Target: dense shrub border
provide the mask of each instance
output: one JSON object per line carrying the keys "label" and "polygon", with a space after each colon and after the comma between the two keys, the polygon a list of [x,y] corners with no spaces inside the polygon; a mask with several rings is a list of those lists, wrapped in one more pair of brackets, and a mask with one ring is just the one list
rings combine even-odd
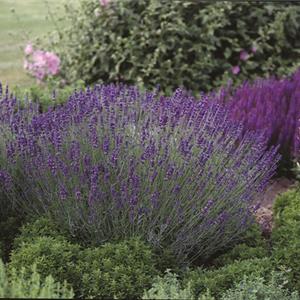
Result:
{"label": "dense shrub border", "polygon": [[293,72],[299,65],[299,30],[300,8],[299,4],[288,1],[281,3],[246,2],[236,3],[228,1],[205,2],[188,0],[182,6],[182,1],[157,0],[121,1],[115,0],[107,1],[106,5],[100,5],[98,0],[83,0],[78,8],[66,5],[66,13],[70,26],[66,28],[61,28],[49,38],[43,48],[56,52],[61,58],[61,78],[70,84],[81,78],[87,84],[103,81],[116,83],[139,84],[150,88],[159,85],[163,91],[170,94],[178,86],[195,92],[211,90],[222,85],[230,79],[239,84],[245,80],[274,75],[282,76]]}

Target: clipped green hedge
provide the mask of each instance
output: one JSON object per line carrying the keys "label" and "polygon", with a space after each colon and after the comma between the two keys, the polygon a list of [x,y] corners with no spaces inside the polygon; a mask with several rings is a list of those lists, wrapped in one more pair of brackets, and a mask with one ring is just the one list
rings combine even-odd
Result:
{"label": "clipped green hedge", "polygon": [[89,298],[95,298],[100,299],[107,298],[112,299],[115,297],[124,299],[126,298],[133,299],[141,297],[145,288],[149,288],[152,282],[152,278],[159,274],[156,268],[156,263],[155,258],[149,246],[145,245],[141,240],[133,238],[129,240],[117,243],[109,243],[105,244],[101,247],[84,249],[81,253],[81,258],[79,261],[79,268],[82,273],[81,294]]}
{"label": "clipped green hedge", "polygon": [[65,240],[65,237],[60,230],[58,226],[54,224],[52,220],[48,217],[44,216],[37,219],[33,221],[25,223],[21,228],[20,230],[20,234],[14,239],[13,244],[13,248],[16,249],[22,245],[24,243],[29,244],[27,243],[31,243],[39,237],[51,237],[56,239],[54,240]]}
{"label": "clipped green hedge", "polygon": [[80,251],[81,249],[79,245],[69,243],[67,241],[47,236],[36,237],[32,242],[22,243],[18,248],[13,250],[11,253],[9,265],[9,269],[21,269],[23,266],[27,272],[30,272],[30,267],[35,264],[38,272],[43,279],[50,274],[51,274],[56,281],[66,281],[70,284],[72,284],[75,291],[76,283],[80,282],[81,274],[77,267]]}
{"label": "clipped green hedge", "polygon": [[[53,226],[49,226],[47,219],[41,218],[35,222],[26,226],[21,230],[21,234],[17,239],[15,243],[15,248],[11,253],[9,265],[9,270],[24,268],[24,274],[27,276],[31,271],[31,266],[35,264],[36,268],[42,279],[51,274],[56,281],[65,281],[73,287],[77,297],[90,298],[136,298],[142,296],[144,288],[149,288],[152,282],[152,278],[161,273],[157,270],[157,264],[156,255],[152,252],[151,248],[139,239],[132,239],[117,243],[107,243],[95,248],[83,248],[77,244],[73,244],[67,241],[61,236],[53,237],[57,229]],[[36,234],[35,238],[32,236]]]}
{"label": "clipped green hedge", "polygon": [[[61,58],[61,77],[63,82],[72,83],[81,78],[87,85],[98,81],[113,82],[124,82],[128,84],[137,84],[150,88],[159,85],[164,92],[169,92],[175,88],[183,86],[187,89],[197,92],[210,90],[225,83],[230,79],[236,83],[255,78],[290,74],[299,66],[300,44],[299,34],[300,14],[300,4],[288,0],[284,3],[256,2],[213,1],[175,0],[141,0],[137,1],[127,0],[110,0],[106,6],[101,6],[98,0],[82,0],[79,6],[66,5],[66,16],[69,26],[61,28],[43,43],[43,48],[56,52]],[[233,74],[233,66],[241,68],[239,74]]]}

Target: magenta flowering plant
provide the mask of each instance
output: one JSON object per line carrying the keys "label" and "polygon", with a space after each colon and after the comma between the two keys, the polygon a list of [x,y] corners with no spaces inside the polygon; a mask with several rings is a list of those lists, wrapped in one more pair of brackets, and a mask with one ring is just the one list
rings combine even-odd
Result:
{"label": "magenta flowering plant", "polygon": [[11,177],[15,187],[7,186],[5,192],[22,212],[42,214],[47,212],[63,227],[84,243],[101,244],[108,241],[140,236],[159,250],[169,248],[180,261],[192,261],[197,258],[206,259],[239,237],[253,221],[253,213],[258,206],[254,204],[254,199],[263,189],[276,168],[278,158],[275,147],[265,152],[265,144],[261,137],[255,133],[246,134],[240,139],[243,129],[238,123],[229,121],[226,110],[212,101],[196,101],[179,90],[171,97],[160,97],[154,92],[143,92],[133,87],[109,85],[99,85],[91,89],[74,93],[64,105],[40,114],[32,104],[17,110],[17,102],[5,95],[0,103],[0,126],[4,144],[0,148],[0,170]]}
{"label": "magenta flowering plant", "polygon": [[229,117],[234,120],[242,122],[244,126],[244,131],[252,130],[263,133],[269,146],[274,145],[279,145],[279,149],[283,160],[290,161],[295,157],[299,157],[300,143],[298,136],[298,129],[300,126],[300,70],[289,77],[284,79],[260,79],[252,83],[247,82],[237,88],[230,87],[222,89],[219,98],[219,103],[225,104],[229,112]]}
{"label": "magenta flowering plant", "polygon": [[46,51],[39,50],[35,50],[31,43],[28,43],[24,50],[25,56],[24,65],[24,69],[30,74],[35,77],[39,81],[43,81],[47,76],[51,76],[59,74],[60,69],[60,59],[55,53]]}

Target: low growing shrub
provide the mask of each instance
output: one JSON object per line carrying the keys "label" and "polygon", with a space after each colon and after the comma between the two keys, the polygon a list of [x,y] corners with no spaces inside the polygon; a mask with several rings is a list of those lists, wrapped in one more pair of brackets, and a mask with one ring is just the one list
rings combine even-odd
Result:
{"label": "low growing shrub", "polygon": [[160,85],[163,91],[171,93],[176,87],[184,87],[195,92],[210,90],[221,85],[229,79],[238,82],[263,76],[268,77],[275,74],[280,75],[288,74],[299,67],[299,31],[300,5],[292,1],[282,3],[256,2],[255,4],[245,1],[237,3],[233,1],[202,1],[186,0],[182,6],[182,1],[132,0],[110,0],[106,6],[100,5],[98,0],[82,0],[79,5],[67,5],[62,26],[52,36],[47,38],[43,46],[46,51],[54,51],[61,59],[60,77],[70,83],[82,78],[87,85],[101,80],[105,82],[123,82],[127,84],[142,84],[148,88]]}
{"label": "low growing shrub", "polygon": [[221,268],[217,269],[206,270],[201,268],[187,272],[183,282],[184,282],[185,287],[189,282],[196,298],[207,290],[211,291],[211,295],[219,299],[224,292],[234,286],[234,283],[242,281],[245,275],[252,279],[258,277],[268,277],[274,268],[271,258],[264,258],[262,259],[252,259],[240,261],[236,261],[231,264],[225,266]]}
{"label": "low growing shrub", "polygon": [[77,267],[78,258],[80,253],[80,247],[77,245],[50,237],[38,237],[30,243],[24,243],[12,251],[9,264],[9,270],[16,269],[20,270],[23,266],[26,272],[30,272],[31,265],[35,264],[36,268],[42,279],[51,274],[55,280],[60,281],[66,280],[69,284],[74,284],[74,290],[80,282],[81,275]]}
{"label": "low growing shrub", "polygon": [[0,148],[0,167],[14,185],[2,187],[23,213],[38,215],[50,214],[55,223],[83,242],[89,244],[100,245],[108,241],[118,241],[138,236],[149,242],[157,249],[167,249],[180,261],[193,261],[197,258],[204,260],[240,237],[253,222],[253,213],[257,207],[254,203],[255,196],[262,191],[275,170],[278,159],[275,147],[267,152],[261,136],[251,133],[240,139],[242,128],[236,123],[228,121],[226,112],[216,103],[204,100],[199,102],[178,90],[172,97],[159,97],[154,93],[140,91],[134,87],[100,85],[88,90],[75,93],[64,105],[39,115],[33,105],[17,111],[18,103],[5,96],[1,103],[0,118],[4,132],[5,147]]}
{"label": "low growing shrub", "polygon": [[48,217],[44,216],[39,218],[35,221],[24,224],[20,230],[20,235],[15,238],[13,243],[14,249],[16,249],[22,245],[24,243],[29,244],[27,243],[31,243],[38,237],[51,237],[57,239],[55,240],[60,240],[64,241],[65,239],[57,225],[55,225],[53,221]]}
{"label": "low growing shrub", "polygon": [[72,299],[74,296],[73,290],[67,287],[66,282],[62,285],[54,281],[53,277],[50,275],[45,278],[46,279],[41,280],[40,275],[37,273],[35,265],[30,267],[30,276],[26,273],[24,268],[17,270],[15,269],[11,270],[10,274],[7,274],[5,267],[0,259],[0,298],[29,298],[34,299],[38,298],[57,299]]}
{"label": "low growing shrub", "polygon": [[[154,282],[151,289],[144,292],[142,299],[189,299],[194,300],[195,298],[193,294],[189,283],[186,288],[181,287],[180,281],[178,280],[177,275],[172,273],[168,269],[164,277],[157,277]],[[210,294],[208,290],[205,294],[203,294],[196,299],[200,300],[215,300]]]}
{"label": "low growing shrub", "polygon": [[282,273],[272,273],[271,277],[267,282],[263,277],[249,278],[246,275],[241,282],[235,284],[234,287],[224,293],[220,299],[223,300],[259,300],[263,299],[278,300],[300,300],[299,293],[295,292],[290,293],[286,288],[286,279]]}
{"label": "low growing shrub", "polygon": [[272,233],[272,241],[274,249],[273,252],[273,256],[276,263],[284,265],[291,270],[288,275],[289,283],[289,288],[300,290],[300,204],[300,191],[296,189],[293,189],[279,196],[276,200],[274,205],[275,227]]}
{"label": "low growing shrub", "polygon": [[263,258],[269,255],[271,250],[268,242],[262,235],[261,229],[260,229],[259,225],[255,223],[253,226],[246,231],[244,236],[240,238],[240,240],[233,248],[224,250],[222,254],[213,260],[213,266],[224,266],[232,263],[236,260],[242,260],[259,258]]}
{"label": "low growing shrub", "polygon": [[[276,228],[285,227],[295,227],[297,226],[289,226],[290,224],[294,222],[296,222],[300,224],[300,190],[298,189],[292,189],[282,194],[277,197],[273,207],[274,215],[275,226]],[[286,238],[289,239],[288,235]]]}
{"label": "low growing shrub", "polygon": [[79,263],[79,268],[82,273],[81,293],[84,297],[101,299],[106,298],[136,299],[141,297],[144,289],[150,287],[152,282],[153,277],[157,275],[156,264],[155,258],[150,248],[138,239],[133,239],[117,243],[109,243],[97,248],[86,249],[82,251]]}

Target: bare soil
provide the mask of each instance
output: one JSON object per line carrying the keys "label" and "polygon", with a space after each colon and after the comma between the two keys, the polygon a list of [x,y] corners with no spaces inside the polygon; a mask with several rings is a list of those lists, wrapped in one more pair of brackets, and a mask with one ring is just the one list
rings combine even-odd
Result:
{"label": "bare soil", "polygon": [[283,193],[295,185],[296,181],[287,178],[281,177],[283,178],[277,178],[272,180],[264,193],[258,196],[257,201],[262,204],[256,213],[256,220],[260,225],[264,234],[269,236],[273,227],[273,212],[272,208],[275,200],[277,196]]}

